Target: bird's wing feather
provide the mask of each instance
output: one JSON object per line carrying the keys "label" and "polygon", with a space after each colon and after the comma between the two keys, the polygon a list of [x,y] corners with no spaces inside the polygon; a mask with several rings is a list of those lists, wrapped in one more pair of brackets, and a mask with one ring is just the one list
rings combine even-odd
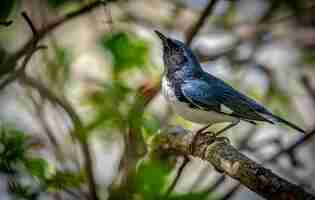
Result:
{"label": "bird's wing feather", "polygon": [[220,102],[218,102],[215,97],[214,99],[213,93],[210,88],[209,85],[202,81],[196,80],[192,81],[189,81],[181,85],[181,91],[185,98],[191,103],[197,107],[206,110],[220,111]]}
{"label": "bird's wing feather", "polygon": [[237,117],[250,120],[267,121],[272,123],[273,122],[264,116],[271,116],[271,113],[262,106],[257,103],[253,100],[240,93],[228,85],[222,82],[218,82],[215,84],[210,84],[206,81],[200,80],[194,79],[196,80],[189,80],[182,84],[181,90],[184,96],[192,103],[197,106],[208,110],[215,106],[219,105],[219,107],[225,106],[232,110],[233,112],[232,114],[226,113]]}

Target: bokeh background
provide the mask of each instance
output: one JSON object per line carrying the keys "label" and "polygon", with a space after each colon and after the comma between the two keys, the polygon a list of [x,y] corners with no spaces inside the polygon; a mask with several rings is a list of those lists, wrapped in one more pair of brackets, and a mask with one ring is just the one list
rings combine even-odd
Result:
{"label": "bokeh background", "polygon": [[[315,50],[315,2],[308,0],[216,0],[213,8],[209,9],[210,0],[111,0],[64,22],[44,35],[37,45],[45,45],[46,49],[39,50],[24,64],[29,51],[9,65],[8,59],[22,48],[34,35],[20,12],[25,11],[38,32],[67,15],[96,2],[89,0],[2,0],[0,4],[0,23],[12,21],[10,26],[0,25],[0,111],[0,199],[93,199],[226,199],[262,199],[230,178],[218,173],[209,165],[197,159],[190,161],[174,185],[174,181],[183,160],[180,156],[164,160],[149,155],[148,143],[151,137],[168,129],[180,126],[192,130],[197,130],[201,126],[186,121],[173,113],[159,92],[160,79],[164,69],[161,45],[153,30],[158,30],[169,36],[189,43],[202,63],[204,70],[225,80],[236,88],[261,102],[277,114],[308,130],[315,126]],[[298,140],[302,135],[285,127],[266,124],[253,125],[244,122],[225,133],[232,143],[252,159],[261,162]],[[314,139],[310,138],[297,148],[264,165],[314,194],[315,188],[315,156]],[[226,124],[219,124],[210,129],[215,131]],[[14,76],[10,84],[3,83]],[[206,18],[198,25],[203,14]]]}

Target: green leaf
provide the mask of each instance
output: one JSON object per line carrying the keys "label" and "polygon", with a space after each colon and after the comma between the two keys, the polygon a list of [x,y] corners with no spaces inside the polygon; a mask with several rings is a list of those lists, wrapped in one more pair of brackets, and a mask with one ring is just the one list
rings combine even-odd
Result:
{"label": "green leaf", "polygon": [[146,66],[148,64],[149,52],[149,47],[148,43],[144,40],[140,38],[135,35],[124,32],[118,32],[111,35],[105,35],[101,41],[103,48],[111,53],[113,59],[114,69],[114,73],[118,74],[118,73],[127,69]]}
{"label": "green leaf", "polygon": [[144,137],[147,138],[157,133],[161,126],[160,121],[152,115],[146,114],[145,114],[143,118],[142,124],[143,122],[143,129],[142,127]]}
{"label": "green leaf", "polygon": [[166,155],[162,155],[156,152],[149,152],[145,158],[139,162],[137,170],[137,174],[135,180],[135,190],[137,194],[143,196],[143,199],[159,199],[164,193],[164,189],[167,184],[167,178],[173,168],[175,163],[173,159],[170,162],[170,157]]}
{"label": "green leaf", "polygon": [[128,87],[122,82],[117,80],[110,83],[104,84],[103,89],[99,91],[95,91],[88,95],[86,102],[93,106],[96,112],[95,118],[92,123],[88,126],[90,130],[98,126],[103,125],[108,127],[123,127],[127,124],[125,123],[128,113],[128,108],[129,104],[128,103],[132,90]]}
{"label": "green leaf", "polygon": [[46,160],[39,158],[27,158],[24,162],[26,168],[28,169],[32,176],[36,177],[42,180],[45,179],[45,178],[47,175],[48,164]]}
{"label": "green leaf", "polygon": [[9,128],[7,127],[1,127],[0,138],[0,145],[1,149],[0,154],[0,171],[4,172],[5,173],[13,173],[16,165],[17,165],[17,163],[25,159],[27,148],[26,142],[28,138],[24,133],[18,130]]}

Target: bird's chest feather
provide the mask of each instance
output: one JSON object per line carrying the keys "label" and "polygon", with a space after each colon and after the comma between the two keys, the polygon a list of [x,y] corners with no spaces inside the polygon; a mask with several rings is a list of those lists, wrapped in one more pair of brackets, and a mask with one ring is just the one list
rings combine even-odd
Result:
{"label": "bird's chest feather", "polygon": [[229,116],[221,114],[215,111],[203,110],[197,107],[193,106],[188,102],[180,91],[180,85],[175,85],[181,83],[172,83],[169,81],[164,77],[162,80],[162,93],[175,112],[182,117],[188,120],[193,122],[203,124],[214,123],[231,121],[235,120]]}

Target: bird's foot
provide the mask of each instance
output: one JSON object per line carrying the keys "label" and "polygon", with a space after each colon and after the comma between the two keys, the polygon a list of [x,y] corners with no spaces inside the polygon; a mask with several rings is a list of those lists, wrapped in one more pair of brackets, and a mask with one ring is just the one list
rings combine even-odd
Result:
{"label": "bird's foot", "polygon": [[207,136],[206,142],[208,143],[206,144],[211,144],[216,141],[221,142],[225,142],[229,144],[231,143],[229,139],[229,138],[222,136],[218,137],[218,134],[217,133],[209,132],[204,132],[203,134]]}
{"label": "bird's foot", "polygon": [[[224,142],[230,144],[230,140],[226,137],[220,136],[222,137],[218,137],[217,133],[213,133],[213,132],[208,131],[206,132],[202,132],[204,133],[195,136],[194,139],[191,144],[190,148],[191,154],[195,154],[196,152],[201,150],[202,151],[196,154],[198,154],[203,155],[201,156],[206,157],[207,147],[213,143],[216,142]],[[197,150],[195,147],[197,146],[197,145],[201,148]]]}
{"label": "bird's foot", "polygon": [[205,130],[209,128],[212,125],[210,124],[207,125],[197,130],[193,137],[191,142],[189,148],[190,153],[193,154],[195,151],[196,143],[199,137],[201,137],[201,136],[205,134],[203,133],[208,133],[210,132],[205,132]]}
{"label": "bird's foot", "polygon": [[[218,137],[217,133],[209,132],[211,131],[208,131],[204,132],[197,132],[194,136],[191,143],[189,149],[190,147],[190,153],[192,154],[195,152],[197,144],[198,145],[202,145],[206,144],[209,145],[215,142],[224,142],[229,144],[231,143],[229,138],[222,136]],[[200,139],[201,138],[203,139]]]}

